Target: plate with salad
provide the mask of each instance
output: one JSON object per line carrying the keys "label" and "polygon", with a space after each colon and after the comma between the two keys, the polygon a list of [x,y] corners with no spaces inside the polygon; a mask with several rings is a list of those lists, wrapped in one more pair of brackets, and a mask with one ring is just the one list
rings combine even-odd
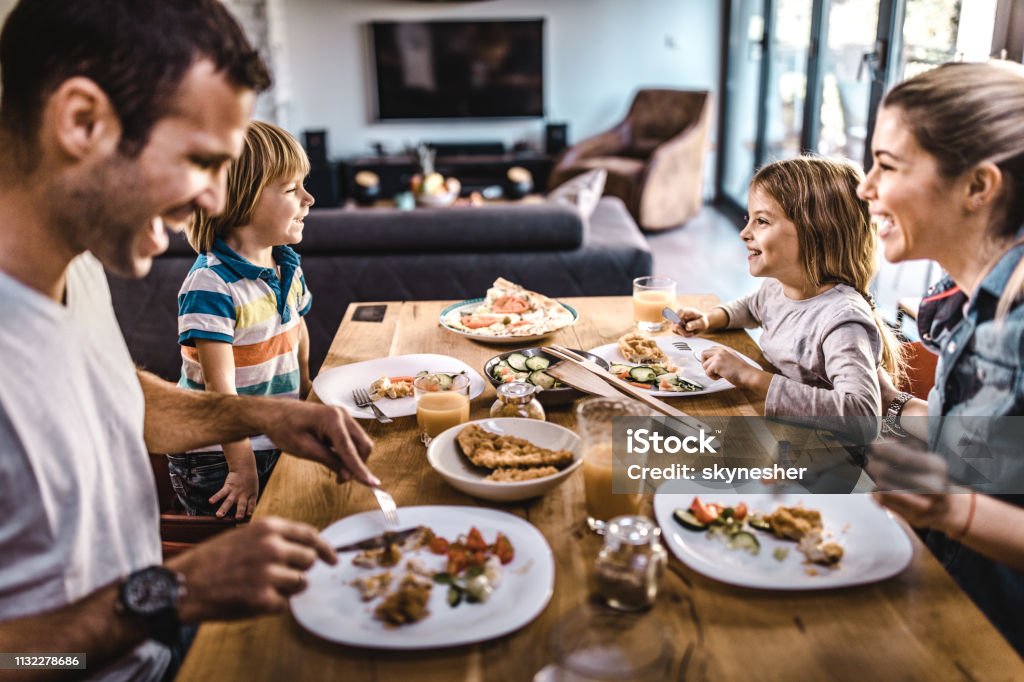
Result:
{"label": "plate with salad", "polygon": [[[489,382],[496,387],[500,384],[518,381],[526,382],[538,387],[537,398],[543,405],[554,406],[569,404],[585,394],[562,383],[545,373],[548,367],[559,362],[559,358],[549,355],[540,347],[534,347],[501,354],[490,359],[484,366],[484,373]],[[576,349],[575,352],[595,362],[606,370],[609,365],[602,357]]]}
{"label": "plate with salad", "polygon": [[351,393],[357,389],[365,389],[372,397],[376,405],[390,417],[412,416],[416,414],[415,401],[412,394],[412,382],[416,376],[425,373],[436,375],[442,385],[456,374],[467,374],[470,381],[470,400],[484,392],[486,385],[480,374],[467,364],[455,358],[437,354],[411,354],[381,358],[335,367],[321,372],[313,381],[313,388],[317,395],[324,403],[344,407],[354,417],[361,419],[374,419],[371,409],[357,407]]}
{"label": "plate with salad", "polygon": [[[593,348],[589,352],[604,359],[610,366],[609,371],[622,379],[659,397],[674,397],[709,394],[733,388],[733,384],[724,379],[712,380],[704,372],[699,358],[701,353],[710,348],[724,345],[699,337],[683,337],[675,335],[654,337],[647,337],[632,331],[617,342]],[[750,365],[759,369],[760,365],[749,358],[739,355]]]}
{"label": "plate with salad", "polygon": [[709,492],[701,495],[658,492],[654,497],[654,511],[666,543],[676,557],[692,569],[712,579],[739,586],[771,590],[810,590],[831,589],[881,581],[902,572],[912,560],[913,547],[905,531],[888,512],[877,505],[868,495],[760,494],[729,494]]}
{"label": "plate with salad", "polygon": [[[394,542],[377,549],[339,551],[336,566],[318,562],[308,571],[308,588],[291,598],[291,610],[297,622],[308,631],[327,640],[358,647],[398,650],[420,650],[464,645],[493,639],[514,631],[533,621],[545,608],[553,595],[555,571],[553,554],[543,534],[529,522],[499,510],[461,506],[411,506],[398,509],[403,530],[393,535],[407,538],[407,542]],[[387,528],[379,511],[368,511],[345,517],[322,530],[322,537],[333,546],[346,545],[379,537]],[[427,537],[411,542],[418,531],[427,531]]]}

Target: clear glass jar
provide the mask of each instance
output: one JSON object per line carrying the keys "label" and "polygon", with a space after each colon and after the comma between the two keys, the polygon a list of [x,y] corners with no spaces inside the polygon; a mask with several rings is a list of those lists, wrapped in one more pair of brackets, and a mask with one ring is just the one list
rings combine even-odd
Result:
{"label": "clear glass jar", "polygon": [[648,608],[654,603],[667,561],[667,553],[660,540],[660,530],[654,522],[644,516],[618,516],[607,523],[605,537],[605,543],[596,560],[596,583],[598,592],[608,605],[616,609],[632,611]]}
{"label": "clear glass jar", "polygon": [[535,396],[537,388],[533,385],[525,382],[510,382],[496,386],[498,398],[490,407],[490,417],[513,417],[545,420],[546,416],[543,408]]}

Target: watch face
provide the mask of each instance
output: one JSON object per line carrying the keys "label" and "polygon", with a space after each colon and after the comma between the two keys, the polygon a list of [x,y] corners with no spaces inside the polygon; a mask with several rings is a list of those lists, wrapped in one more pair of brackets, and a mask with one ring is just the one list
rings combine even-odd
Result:
{"label": "watch face", "polygon": [[162,567],[154,566],[131,574],[124,583],[122,592],[125,606],[132,612],[141,615],[152,615],[174,606],[179,593],[179,583],[175,574]]}

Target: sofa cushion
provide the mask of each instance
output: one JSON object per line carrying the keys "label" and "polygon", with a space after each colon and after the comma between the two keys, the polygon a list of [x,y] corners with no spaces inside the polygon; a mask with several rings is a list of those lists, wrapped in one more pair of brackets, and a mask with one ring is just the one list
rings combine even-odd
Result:
{"label": "sofa cushion", "polygon": [[588,221],[602,196],[608,172],[602,168],[597,168],[581,174],[572,178],[550,191],[547,196],[548,201],[564,203],[576,207],[584,221]]}
{"label": "sofa cushion", "polygon": [[327,209],[311,211],[305,220],[306,228],[302,242],[294,247],[300,253],[315,252],[319,255],[344,254],[365,254],[475,252],[575,249],[583,242],[583,224],[578,212],[569,206],[544,203],[534,204],[489,204],[482,207],[462,206],[439,208],[420,208],[410,211],[386,208],[362,209]]}

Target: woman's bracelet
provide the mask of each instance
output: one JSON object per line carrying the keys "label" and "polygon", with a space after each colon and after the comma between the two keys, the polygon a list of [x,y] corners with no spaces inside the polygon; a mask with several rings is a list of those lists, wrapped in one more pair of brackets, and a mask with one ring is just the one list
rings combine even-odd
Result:
{"label": "woman's bracelet", "polygon": [[959,541],[965,538],[971,527],[975,513],[977,502],[977,492],[972,490],[970,494],[969,510],[964,524],[961,530],[955,535],[949,537],[955,541]]}

